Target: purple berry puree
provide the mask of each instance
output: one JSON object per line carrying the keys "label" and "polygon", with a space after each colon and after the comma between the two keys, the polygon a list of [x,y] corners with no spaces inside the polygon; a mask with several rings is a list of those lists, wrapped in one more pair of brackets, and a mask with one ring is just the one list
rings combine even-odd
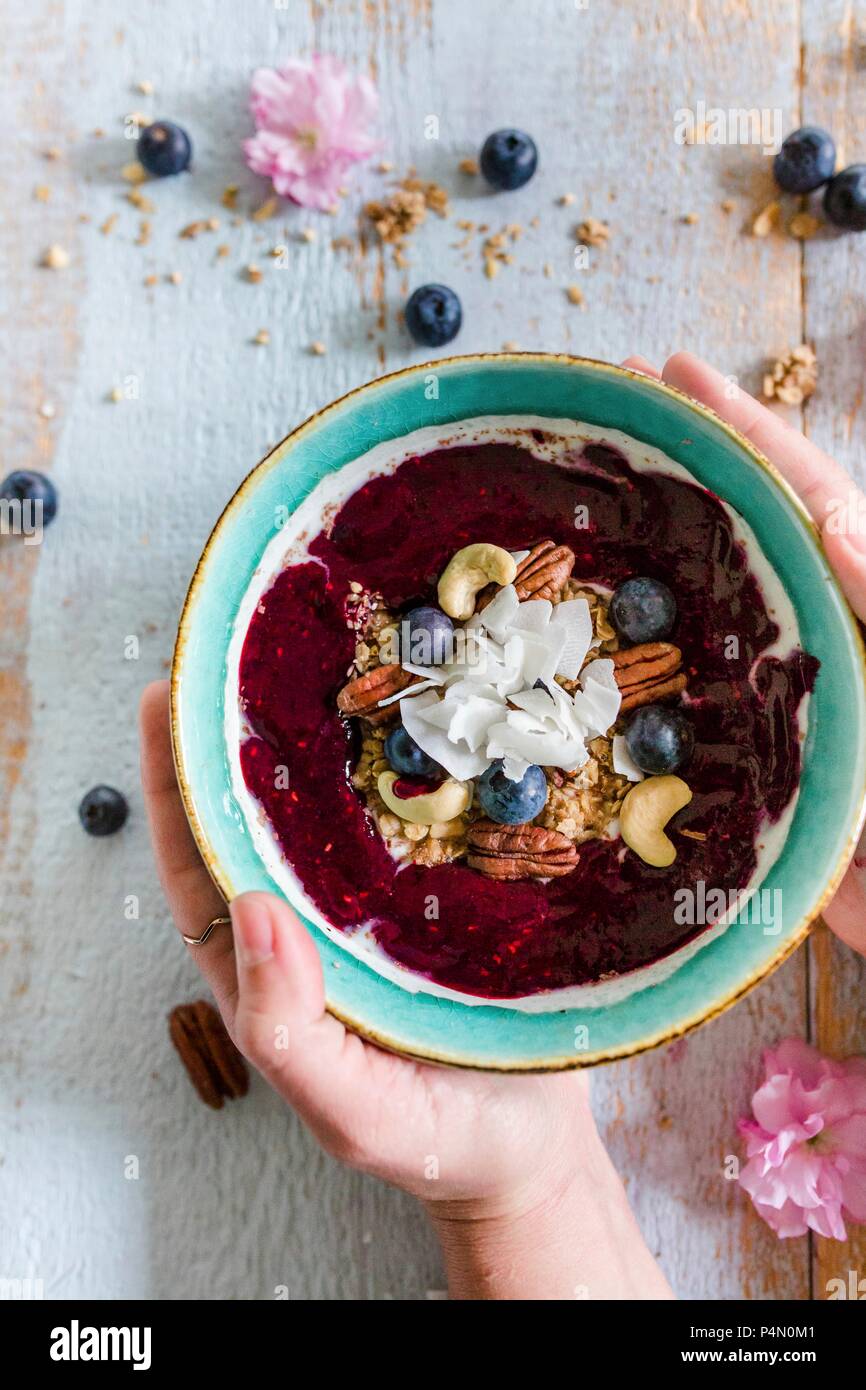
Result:
{"label": "purple berry puree", "polygon": [[[409,459],[390,476],[371,480],[351,496],[309,550],[326,565],[307,561],[281,571],[250,622],[242,653],[239,687],[252,733],[241,749],[243,774],[308,896],[331,922],[348,932],[367,921],[388,956],[440,984],[481,997],[502,998],[598,980],[656,962],[707,928],[676,924],[674,892],[699,882],[727,890],[744,887],[756,866],[756,838],[764,820],[777,821],[796,788],[801,764],[796,709],[816,678],[818,662],[798,649],[784,660],[765,657],[750,683],[752,664],[779,634],[719,499],[694,485],[656,472],[638,472],[612,447],[590,444],[565,467],[540,461],[516,444],[461,445]],[[629,576],[647,575],[664,581],[678,598],[678,622],[672,638],[682,649],[697,745],[685,775],[694,797],[668,829],[702,832],[706,840],[674,834],[678,857],[672,869],[651,869],[617,840],[583,844],[575,871],[550,882],[496,882],[460,864],[397,867],[347,780],[357,754],[358,733],[338,715],[335,701],[352,661],[355,640],[346,623],[345,600],[351,580],[380,593],[394,611],[436,601],[437,578],[455,550],[480,539],[511,549],[526,548],[546,536],[575,550],[574,577],[614,587]],[[588,527],[574,529],[578,506],[587,507]],[[438,902],[438,917],[429,918],[431,894]],[[289,779],[274,777],[280,765],[289,767]]]}

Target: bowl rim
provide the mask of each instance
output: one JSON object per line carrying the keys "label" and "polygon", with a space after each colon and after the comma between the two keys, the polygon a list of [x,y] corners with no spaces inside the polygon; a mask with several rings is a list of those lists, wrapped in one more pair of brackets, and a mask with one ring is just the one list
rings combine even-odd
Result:
{"label": "bowl rim", "polygon": [[[173,759],[185,813],[197,847],[214,885],[228,904],[235,894],[200,820],[184,760],[180,726],[180,682],[195,600],[203,581],[211,549],[261,471],[289,445],[307,435],[324,418],[342,409],[347,403],[399,379],[442,367],[513,361],[585,367],[613,376],[637,380],[702,416],[729,436],[771,480],[798,514],[828,572],[849,628],[859,663],[861,691],[866,697],[866,649],[864,634],[844,594],[827,557],[819,528],[799,495],[775,465],[742,433],[708,406],[661,379],[640,370],[581,355],[527,351],[460,353],[409,365],[362,383],[315,411],[280,440],[245,475],[217,517],[192,574],[179,619],[170,672],[170,722]],[[854,853],[866,819],[866,783],[861,790],[856,818],[826,887],[817,903],[808,909],[795,932],[785,945],[721,1000],[714,1000],[689,1018],[659,1030],[635,1043],[533,1062],[498,1064],[493,1060],[464,1060],[431,1050],[416,1050],[336,1006],[326,997],[326,1011],[364,1039],[389,1051],[423,1062],[468,1069],[515,1074],[542,1073],[581,1069],[635,1056],[681,1038],[727,1011],[786,961],[797,950],[836,893]]]}

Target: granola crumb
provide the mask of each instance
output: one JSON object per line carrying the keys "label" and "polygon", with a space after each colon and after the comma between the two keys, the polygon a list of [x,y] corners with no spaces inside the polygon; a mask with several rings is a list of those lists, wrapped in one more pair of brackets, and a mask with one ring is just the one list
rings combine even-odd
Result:
{"label": "granola crumb", "polygon": [[720,205],[722,211],[726,214],[730,214],[735,210],[737,205],[735,200],[732,198],[725,198]]}
{"label": "granola crumb", "polygon": [[480,167],[477,159],[473,157],[467,157],[460,160],[458,166],[459,171],[464,174],[470,176],[474,176],[479,173]]}
{"label": "granola crumb", "polygon": [[699,219],[699,214],[692,212],[682,215],[682,222],[687,225],[694,225],[698,223]]}
{"label": "granola crumb", "polygon": [[139,210],[146,213],[155,212],[155,205],[139,188],[134,188],[126,193],[125,197],[131,204]]}
{"label": "granola crumb", "polygon": [[588,217],[577,226],[576,233],[577,239],[583,244],[595,247],[602,247],[606,245],[610,235],[610,229],[608,224],[592,217]]}
{"label": "granola crumb", "polygon": [[159,277],[155,274],[150,274],[145,277],[143,283],[145,287],[152,287],[159,283]]}
{"label": "granola crumb", "polygon": [[216,255],[217,259],[222,259],[228,257],[230,254],[230,246],[224,243],[217,246],[216,251]]}
{"label": "granola crumb", "polygon": [[244,273],[248,282],[255,284],[260,282],[263,278],[263,274],[260,268],[254,264],[248,264],[245,268]]}
{"label": "granola crumb", "polygon": [[519,350],[518,343],[512,340],[508,340],[502,344],[502,351],[509,352],[515,352]]}
{"label": "granola crumb", "polygon": [[166,278],[168,282],[175,285],[179,285],[182,281],[182,275],[180,271],[175,270],[167,275]]}
{"label": "granola crumb", "polygon": [[309,349],[310,355],[321,356],[326,355],[327,349],[324,343],[318,340],[311,342]]}
{"label": "granola crumb", "polygon": [[137,89],[141,94],[148,95],[153,94],[154,89],[153,82],[147,79],[141,79],[136,85]]}
{"label": "granola crumb", "polygon": [[817,386],[817,358],[812,348],[805,343],[793,349],[785,356],[778,359],[764,375],[762,389],[765,399],[777,400],[786,405],[799,405],[812,396]]}
{"label": "granola crumb", "polygon": [[121,168],[121,177],[127,182],[134,185],[140,184],[146,181],[148,176],[146,171],[139,161],[135,160],[128,163]]}
{"label": "granola crumb", "polygon": [[151,231],[151,223],[146,219],[141,219],[139,226],[139,233],[135,240],[135,244],[141,246],[148,244],[150,239]]}
{"label": "granola crumb", "polygon": [[267,199],[251,213],[251,219],[257,222],[267,220],[276,215],[279,210],[279,200],[276,196]]}
{"label": "granola crumb", "polygon": [[392,162],[388,160],[382,160],[377,164],[377,169],[380,174],[387,174],[393,171],[394,166]]}
{"label": "granola crumb", "polygon": [[68,267],[71,259],[69,254],[60,244],[51,244],[44,253],[42,259],[42,263],[44,267],[54,270],[60,270]]}
{"label": "granola crumb", "polygon": [[252,340],[253,343],[257,345],[265,346],[270,344],[270,333],[268,329],[262,327],[256,334]]}
{"label": "granola crumb", "polygon": [[554,271],[552,263],[546,261],[543,266],[543,273],[545,277],[549,279],[553,278]]}
{"label": "granola crumb", "polygon": [[299,233],[299,239],[309,244],[315,242],[317,238],[316,230],[310,227],[305,227]]}
{"label": "granola crumb", "polygon": [[50,146],[43,153],[43,157],[50,162],[55,162],[61,158],[62,153],[59,147],[55,146]]}
{"label": "granola crumb", "polygon": [[789,233],[792,237],[802,240],[809,240],[816,236],[821,229],[822,223],[810,213],[801,211],[793,216],[788,226]]}
{"label": "granola crumb", "polygon": [[574,305],[580,306],[584,304],[585,300],[583,292],[577,284],[572,284],[567,287],[566,292],[567,297],[570,303]]}
{"label": "granola crumb", "polygon": [[752,222],[751,231],[753,236],[761,238],[768,236],[777,224],[781,210],[781,203],[775,200],[765,206],[755,217]]}
{"label": "granola crumb", "polygon": [[234,210],[237,206],[239,187],[237,184],[229,184],[224,187],[221,197],[221,205],[230,210]]}
{"label": "granola crumb", "polygon": [[118,213],[111,213],[99,227],[100,232],[104,235],[110,235],[118,220]]}
{"label": "granola crumb", "polygon": [[35,185],[34,192],[34,196],[35,200],[46,204],[50,200],[51,194],[51,190],[49,186],[44,184]]}
{"label": "granola crumb", "polygon": [[119,403],[124,400],[122,388],[118,386],[114,386],[110,391],[108,399],[113,403]]}

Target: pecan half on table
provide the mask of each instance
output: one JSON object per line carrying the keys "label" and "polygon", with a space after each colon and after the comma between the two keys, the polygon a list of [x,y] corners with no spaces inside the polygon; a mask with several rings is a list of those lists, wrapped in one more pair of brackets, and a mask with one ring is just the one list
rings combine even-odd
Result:
{"label": "pecan half on table", "polygon": [[479,820],[469,827],[467,865],[491,877],[504,880],[559,877],[569,873],[575,868],[579,858],[576,845],[560,832],[531,824],[508,826],[486,820]]}
{"label": "pecan half on table", "polygon": [[337,698],[338,709],[346,716],[359,716],[365,718],[370,724],[377,725],[384,723],[399,713],[399,701],[380,710],[379,701],[395,694],[417,682],[420,678],[407,672],[396,662],[376,667],[349,682],[340,692]]}
{"label": "pecan half on table", "polygon": [[687,676],[680,671],[682,656],[680,649],[668,642],[649,642],[612,653],[615,680],[622,694],[621,708],[622,712],[679,694],[686,688]]}
{"label": "pecan half on table", "polygon": [[225,1098],[233,1099],[246,1095],[249,1085],[249,1078],[245,1062],[229,1036],[217,1011],[208,1001],[201,1000],[175,1007],[169,1016],[169,1034],[201,1100],[213,1109],[222,1109]]}

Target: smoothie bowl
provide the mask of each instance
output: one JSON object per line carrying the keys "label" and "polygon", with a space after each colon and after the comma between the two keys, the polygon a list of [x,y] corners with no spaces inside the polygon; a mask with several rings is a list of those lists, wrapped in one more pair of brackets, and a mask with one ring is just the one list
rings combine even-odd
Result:
{"label": "smoothie bowl", "polygon": [[300,912],[321,951],[329,1007],[356,1030],[390,1048],[439,1061],[508,1070],[588,1065],[666,1041],[726,1008],[794,949],[839,882],[860,831],[866,776],[863,646],[803,509],[765,459],[710,412],[655,380],[605,364],[553,356],[509,355],[445,360],[386,377],[335,403],[292,434],[248,477],[218,522],[191,585],[179,632],[172,679],[174,743],[180,781],[196,840],[225,898],[255,887],[282,893]]}

